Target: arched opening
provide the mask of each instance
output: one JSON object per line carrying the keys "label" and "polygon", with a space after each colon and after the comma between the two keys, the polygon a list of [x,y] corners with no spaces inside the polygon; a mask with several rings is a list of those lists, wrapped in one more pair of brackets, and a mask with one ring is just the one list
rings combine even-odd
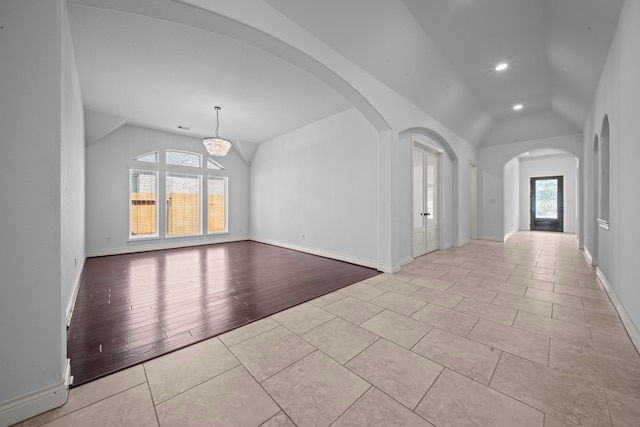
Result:
{"label": "arched opening", "polygon": [[[401,219],[400,232],[401,259],[408,259],[413,258],[413,225],[414,221],[413,208],[414,201],[413,162],[413,154],[414,144],[417,143],[439,152],[439,185],[440,191],[439,204],[440,216],[438,225],[439,241],[439,250],[459,243],[460,212],[458,206],[458,156],[446,139],[436,132],[427,128],[416,127],[404,130],[400,134],[400,146],[399,153],[401,161],[400,170],[402,174],[399,178],[400,182],[400,203],[399,214]],[[469,217],[465,213],[465,220]]]}
{"label": "arched opening", "polygon": [[562,189],[557,188],[553,195],[559,230],[570,233],[576,233],[578,225],[578,168],[577,157],[572,153],[561,149],[551,148],[541,148],[522,153],[505,162],[503,169],[503,227],[505,239],[520,230],[537,230],[532,221],[537,207],[535,193],[536,189],[532,182],[544,181],[548,178],[559,178],[556,185],[562,185]]}
{"label": "arched opening", "polygon": [[591,256],[591,261],[592,265],[597,265],[598,251],[598,224],[597,220],[598,216],[599,196],[599,182],[600,178],[599,165],[599,139],[597,134],[594,138],[592,154],[592,166],[593,170],[592,177],[592,195],[590,217],[591,246],[588,249]]}
{"label": "arched opening", "polygon": [[610,129],[608,117],[605,115],[600,133],[599,156],[598,166],[599,170],[599,181],[598,192],[599,196],[598,213],[598,221],[601,227],[607,229],[609,228],[610,214]]}

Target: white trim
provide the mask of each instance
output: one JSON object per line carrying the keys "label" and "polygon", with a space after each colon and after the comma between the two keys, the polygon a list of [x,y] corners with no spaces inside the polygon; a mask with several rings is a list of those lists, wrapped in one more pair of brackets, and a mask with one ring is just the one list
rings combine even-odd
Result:
{"label": "white trim", "polygon": [[8,426],[25,420],[65,404],[68,397],[68,389],[73,377],[70,376],[70,360],[67,359],[63,378],[55,383],[18,397],[4,402],[0,404],[0,422],[4,425]]}
{"label": "white trim", "polygon": [[70,299],[69,300],[66,309],[66,326],[69,327],[73,313],[79,290],[81,282],[82,272],[83,272],[84,264],[86,261],[85,257],[83,263],[79,271],[78,269],[79,273],[76,278]]}
{"label": "white trim", "polygon": [[[271,245],[319,256],[346,262],[353,264],[376,269],[383,272],[388,273],[396,272],[400,271],[401,264],[396,264],[392,266],[379,264],[377,261],[361,258],[339,253],[322,250],[290,244],[289,243],[253,237],[250,240]],[[386,269],[393,269],[393,271],[386,271]]]}
{"label": "white trim", "polygon": [[631,340],[634,344],[637,350],[640,352],[640,331],[633,322],[626,311],[622,303],[611,287],[603,273],[599,268],[596,268],[596,275],[603,285],[621,320]]}
{"label": "white trim", "polygon": [[589,263],[591,265],[596,266],[597,264],[597,259],[594,259],[587,246],[583,246],[583,252],[585,257]]}
{"label": "white trim", "polygon": [[519,230],[515,230],[508,233],[504,236],[504,238],[503,242],[504,242],[514,235],[518,233]]}
{"label": "white trim", "polygon": [[[87,253],[87,257],[93,257],[115,255],[169,249],[174,249],[195,246],[211,245],[221,243],[227,243],[248,240],[251,238],[247,237],[223,238],[213,239],[211,238],[220,235],[212,235],[192,237],[182,242],[178,241],[181,237],[177,236],[167,241],[163,241],[159,243],[150,245],[146,244],[142,244],[138,245],[134,244],[130,246],[103,250],[92,251]],[[135,242],[129,241],[130,244]],[[186,236],[182,236],[182,238],[186,238]]]}

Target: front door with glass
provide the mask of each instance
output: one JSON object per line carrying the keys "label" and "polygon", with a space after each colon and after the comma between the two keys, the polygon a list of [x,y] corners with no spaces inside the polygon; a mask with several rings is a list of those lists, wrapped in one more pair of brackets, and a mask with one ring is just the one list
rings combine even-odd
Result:
{"label": "front door with glass", "polygon": [[530,179],[530,230],[563,232],[563,176],[550,176],[548,177],[535,177]]}

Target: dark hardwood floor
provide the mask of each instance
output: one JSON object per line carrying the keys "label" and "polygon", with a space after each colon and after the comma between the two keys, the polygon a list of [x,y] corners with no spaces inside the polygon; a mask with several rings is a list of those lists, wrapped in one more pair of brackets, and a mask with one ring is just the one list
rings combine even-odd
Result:
{"label": "dark hardwood floor", "polygon": [[77,299],[68,333],[68,354],[76,386],[214,336],[378,274],[375,270],[287,249],[249,241],[167,250],[92,258],[86,260]]}

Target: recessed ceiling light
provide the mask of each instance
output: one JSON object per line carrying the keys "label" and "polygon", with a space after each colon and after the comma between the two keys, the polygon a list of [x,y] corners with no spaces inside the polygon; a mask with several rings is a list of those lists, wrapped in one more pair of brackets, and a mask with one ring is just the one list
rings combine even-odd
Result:
{"label": "recessed ceiling light", "polygon": [[509,67],[507,63],[499,63],[495,68],[496,71],[502,71]]}
{"label": "recessed ceiling light", "polygon": [[523,107],[523,105],[521,104],[517,104],[513,106],[513,110],[517,111],[522,109]]}

